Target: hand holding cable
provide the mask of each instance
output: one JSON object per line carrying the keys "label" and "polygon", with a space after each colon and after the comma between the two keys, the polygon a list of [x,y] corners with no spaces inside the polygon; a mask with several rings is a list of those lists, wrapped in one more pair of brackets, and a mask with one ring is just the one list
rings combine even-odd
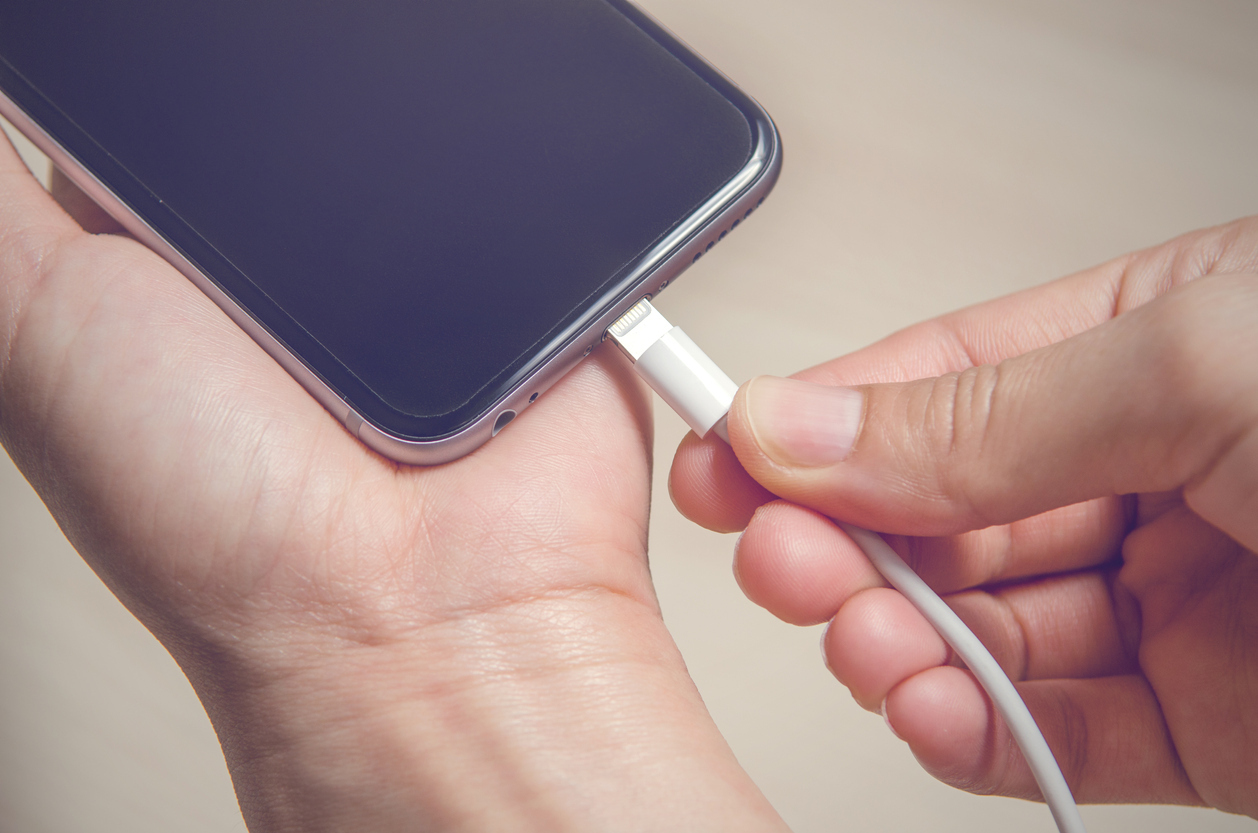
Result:
{"label": "hand holding cable", "polygon": [[1258,664],[1248,649],[1258,631],[1255,501],[1258,305],[1258,222],[1250,220],[1182,238],[1061,281],[929,322],[788,380],[757,379],[742,388],[728,418],[736,458],[720,444],[688,437],[674,462],[671,490],[681,510],[705,526],[726,531],[747,528],[736,551],[736,572],[747,595],[789,622],[832,622],[825,643],[828,664],[864,707],[883,711],[928,771],[969,790],[1032,797],[1039,792],[1002,722],[993,718],[983,694],[917,612],[889,588],[828,516],[902,534],[888,539],[981,637],[1017,683],[1083,801],[1206,803],[1236,812],[1258,812],[1258,764],[1252,754],[1258,705],[1248,694],[1258,683]]}
{"label": "hand holding cable", "polygon": [[[877,534],[845,523],[839,526],[863,550],[880,573],[912,603],[966,663],[990,697],[1020,747],[1062,833],[1084,833],[1085,829],[1068,787],[1045,740],[1011,682],[984,646],[947,606]],[[725,414],[734,398],[735,384],[678,328],[673,326],[644,299],[613,325],[608,334],[634,362],[637,372],[683,417],[701,439],[710,431],[729,443]],[[860,418],[853,419],[849,402],[855,397],[843,395],[843,415],[821,413],[822,419],[805,420],[823,434],[832,433],[836,424],[842,434],[842,455],[851,447],[847,435],[854,436]],[[822,453],[835,451],[821,444]],[[817,437],[807,437],[810,446]]]}

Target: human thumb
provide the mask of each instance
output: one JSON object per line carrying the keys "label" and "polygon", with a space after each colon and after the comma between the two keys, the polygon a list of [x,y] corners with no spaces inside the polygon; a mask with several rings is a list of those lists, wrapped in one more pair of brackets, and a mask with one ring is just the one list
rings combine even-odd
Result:
{"label": "human thumb", "polygon": [[769,377],[756,378],[741,388],[728,418],[732,445],[747,472],[773,493],[831,516],[883,531],[917,535],[949,534],[1015,520],[1104,495],[1181,490],[1192,509],[1251,549],[1258,545],[1258,362],[1258,278],[1243,275],[1204,278],[1074,337],[1000,363],[915,382],[842,388]]}

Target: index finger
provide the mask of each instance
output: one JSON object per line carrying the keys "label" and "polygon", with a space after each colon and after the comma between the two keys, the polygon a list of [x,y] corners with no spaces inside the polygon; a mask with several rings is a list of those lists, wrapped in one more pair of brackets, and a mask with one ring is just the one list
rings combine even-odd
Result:
{"label": "index finger", "polygon": [[1227,225],[1189,233],[1158,246],[1121,257],[1064,278],[947,314],[898,332],[862,350],[797,373],[793,377],[821,384],[846,385],[909,381],[991,364],[1065,340],[1165,294],[1172,288],[1212,274],[1252,271],[1258,264],[1258,217],[1250,217]]}

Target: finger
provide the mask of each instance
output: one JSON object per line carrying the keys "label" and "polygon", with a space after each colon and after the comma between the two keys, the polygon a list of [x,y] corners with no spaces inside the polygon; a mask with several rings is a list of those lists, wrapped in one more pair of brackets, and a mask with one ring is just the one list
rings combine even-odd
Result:
{"label": "finger", "polygon": [[918,537],[888,536],[888,540],[916,572],[938,593],[950,593],[994,583],[1096,567],[1118,558],[1129,523],[1128,501],[1110,497],[1065,506],[1007,524],[985,528],[950,537]]}
{"label": "finger", "polygon": [[[1108,563],[1117,558],[1126,528],[1124,501],[1109,499],[1074,505],[1003,526],[984,529],[949,538],[907,538],[889,535],[888,541],[938,593],[951,593],[984,585],[1042,574],[1084,569]],[[785,621],[803,626],[828,621],[855,592],[884,584],[863,553],[834,522],[806,508],[779,499],[758,508],[735,549],[735,573],[746,596]]]}
{"label": "finger", "polygon": [[[857,352],[796,374],[796,378],[827,385],[851,385],[875,382],[904,381],[961,370],[1021,352],[1092,327],[1112,314],[1125,262],[1116,261],[1084,273],[916,325]],[[740,471],[742,467],[721,449],[714,436],[702,441],[691,432],[684,438],[675,455],[670,474],[670,493],[681,514],[708,528],[721,532],[743,529],[757,506],[769,500],[764,489]]]}
{"label": "finger", "polygon": [[50,181],[49,192],[56,201],[74,220],[84,231],[94,234],[111,233],[121,233],[125,231],[119,223],[84,192],[57,167],[53,167]]}
{"label": "finger", "polygon": [[1119,258],[1063,278],[973,306],[907,328],[861,350],[797,373],[793,377],[828,385],[851,385],[914,380],[996,363],[1072,337],[1157,298],[1173,288],[1212,274],[1234,274],[1258,271],[1258,216],[1186,234],[1160,245]]}
{"label": "finger", "polygon": [[845,602],[861,590],[882,586],[886,583],[851,539],[828,519],[802,507],[782,500],[766,504],[758,509],[735,549],[734,568],[738,583],[748,598],[790,624],[811,625],[829,621]]}
{"label": "finger", "polygon": [[[1012,680],[1032,680],[1099,677],[1133,672],[1136,668],[1135,641],[1139,625],[1134,606],[1114,603],[1110,574],[1088,571],[990,591],[971,591],[946,597],[946,601],[984,644]],[[942,639],[904,596],[886,587],[860,590],[844,603],[831,622],[823,646],[829,668],[864,707],[875,710],[894,686],[914,675],[947,662],[959,665]]]}
{"label": "finger", "polygon": [[[857,385],[881,382],[901,382],[959,372],[1029,352],[1089,330],[1120,313],[1137,308],[1173,288],[1206,275],[1258,270],[1258,218],[1250,218],[1224,226],[1195,232],[1143,252],[1136,253],[1062,279],[913,326],[860,351],[796,374],[796,378],[826,385]],[[744,480],[723,481],[715,472],[703,474],[703,467],[712,461],[699,456],[701,448],[687,439],[679,449],[673,466],[686,474],[671,479],[673,496],[683,513],[717,529],[738,529],[747,519],[738,512],[724,514],[726,491],[746,492]],[[741,509],[747,501],[732,500]]]}
{"label": "finger", "polygon": [[702,440],[690,431],[682,441],[670,470],[669,491],[675,505],[683,515],[703,527],[719,532],[734,532],[745,528],[758,507],[774,499],[773,495],[749,476],[727,444],[712,433]]}
{"label": "finger", "polygon": [[0,143],[0,320],[4,326],[0,348],[7,350],[20,309],[38,275],[40,264],[58,242],[80,230],[59,207],[29,171],[6,136]]}
{"label": "finger", "polygon": [[822,647],[827,666],[836,679],[847,687],[858,704],[870,711],[878,711],[891,689],[912,676],[947,663],[951,653],[946,643],[905,597],[891,588],[876,587],[856,594],[838,612],[825,632]]}
{"label": "finger", "polygon": [[55,234],[76,230],[76,227],[64,211],[59,208],[49,194],[31,172],[10,141],[5,135],[0,142],[0,199],[0,218],[5,219],[4,228],[30,230],[45,228]]}
{"label": "finger", "polygon": [[1134,605],[1116,601],[1112,588],[1114,571],[1090,570],[1004,587],[991,591],[976,590],[947,596],[947,603],[987,648],[1012,680],[1035,680],[1109,676],[1135,672],[1139,621]]}
{"label": "finger", "polygon": [[[1020,684],[1018,688],[1050,746],[1078,802],[1202,804],[1178,760],[1156,698],[1142,677],[1132,675],[1086,680],[1055,680]],[[1015,742],[972,676],[959,668],[943,667],[920,673],[893,689],[886,701],[886,717],[894,732],[907,743],[925,769],[940,780],[971,792],[1040,799],[1039,790]]]}
{"label": "finger", "polygon": [[1064,342],[990,366],[911,383],[836,389],[793,380],[757,378],[740,390],[730,414],[730,438],[744,468],[770,491],[830,515],[877,529],[917,535],[948,534],[1003,523],[1096,497],[1188,487],[1186,498],[1223,488],[1210,478],[1216,473],[1245,497],[1224,503],[1233,513],[1217,518],[1193,506],[1239,540],[1258,543],[1258,512],[1243,511],[1258,495],[1251,489],[1255,462],[1244,456],[1254,448],[1236,440],[1258,432],[1258,371],[1242,357],[1258,354],[1258,281],[1251,276],[1216,276],[1190,285]]}

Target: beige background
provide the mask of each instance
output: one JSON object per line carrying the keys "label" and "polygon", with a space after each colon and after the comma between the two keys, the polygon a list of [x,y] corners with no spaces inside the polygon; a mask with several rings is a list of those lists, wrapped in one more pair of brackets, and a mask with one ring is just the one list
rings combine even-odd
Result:
{"label": "beige background", "polygon": [[[844,2],[821,0],[648,0],[647,7],[765,104],[782,128],[787,160],[781,183],[764,208],[664,295],[659,304],[739,380],[760,373],[785,373],[859,347],[913,321],[1043,281],[1194,228],[1258,211],[1258,4],[1248,0],[907,0]],[[0,475],[0,831],[234,831],[242,827],[213,733],[190,688],[170,659],[78,560],[20,476],[4,460]],[[858,709],[820,665],[817,631],[787,627],[741,598],[728,569],[733,538],[706,533],[682,520],[669,503],[663,477],[682,428],[675,416],[658,408],[658,461],[651,561],[665,612],[704,697],[744,765],[796,830],[1052,830],[1047,810],[1025,802],[963,795],[926,777],[879,718]],[[1254,822],[1209,811],[1153,807],[1085,807],[1091,831],[1254,830]]]}

